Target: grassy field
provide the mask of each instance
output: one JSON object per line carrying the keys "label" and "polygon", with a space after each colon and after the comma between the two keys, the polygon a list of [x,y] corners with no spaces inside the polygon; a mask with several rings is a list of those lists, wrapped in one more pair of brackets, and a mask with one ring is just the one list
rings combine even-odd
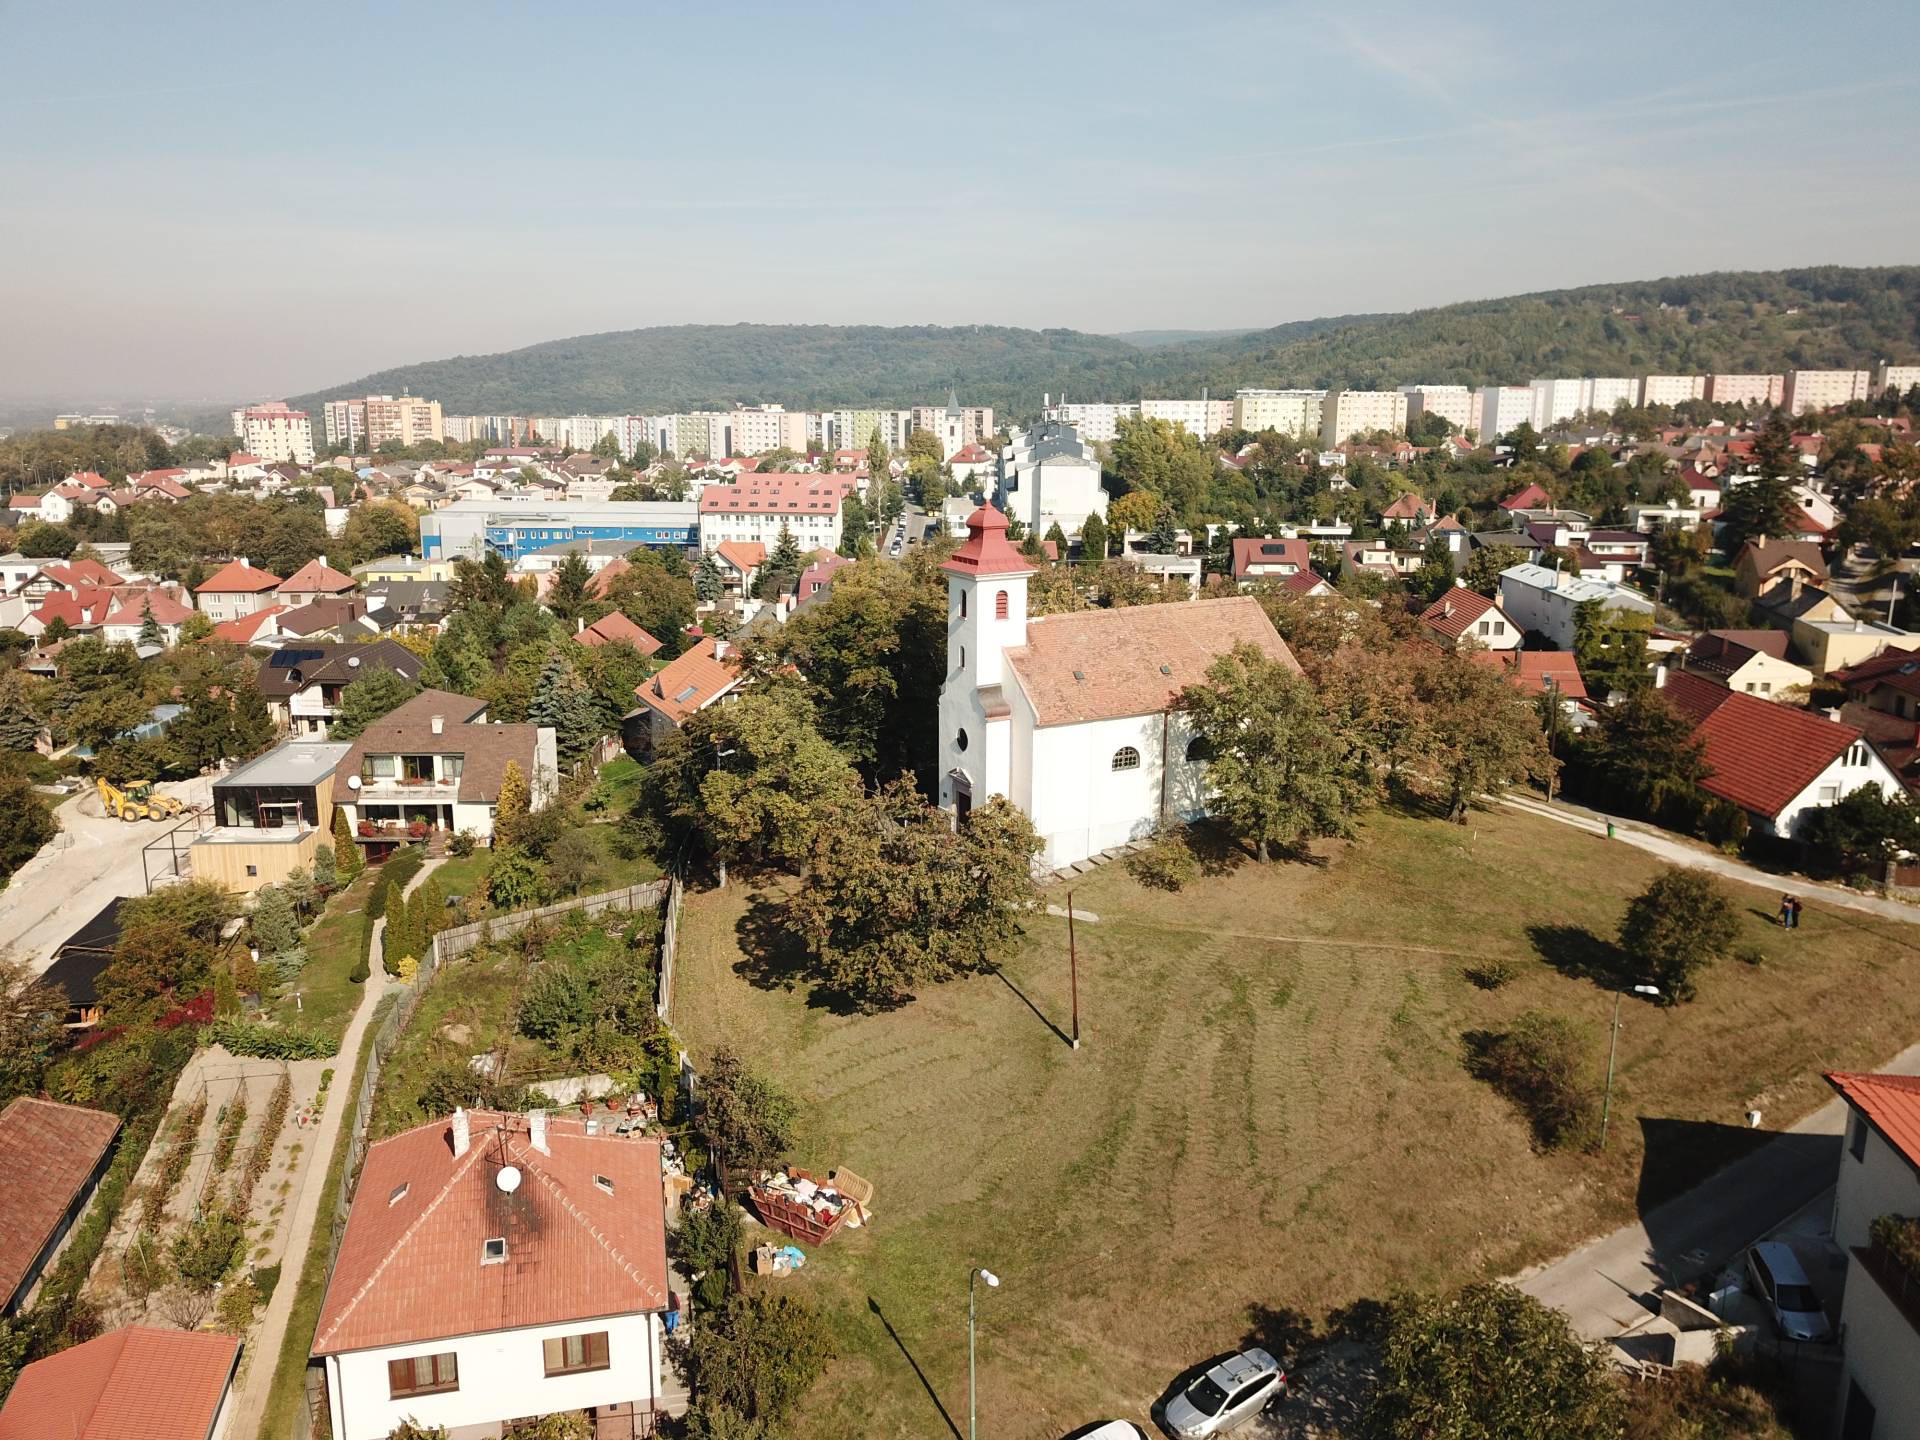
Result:
{"label": "grassy field", "polygon": [[[1875,1065],[1911,1041],[1920,995],[1906,976],[1920,931],[1814,906],[1792,937],[1770,926],[1774,894],[1732,888],[1757,966],[1726,960],[1703,977],[1696,1002],[1673,1010],[1630,1004],[1621,1035],[1611,1148],[1603,1155],[1536,1155],[1522,1117],[1462,1069],[1462,1035],[1543,1005],[1588,1025],[1598,1080],[1613,997],[1587,974],[1605,954],[1627,900],[1658,868],[1644,853],[1524,815],[1495,811],[1460,827],[1390,812],[1372,818],[1358,843],[1329,849],[1322,864],[1225,867],[1176,896],[1143,889],[1112,865],[1076,884],[1075,906],[1100,918],[1078,925],[1083,1049],[1070,1051],[1066,923],[1040,916],[1002,973],[939,987],[895,1014],[848,1016],[742,962],[741,935],[764,932],[781,892],[744,883],[688,898],[674,1019],[697,1058],[730,1041],[802,1102],[799,1162],[823,1169],[842,1163],[876,1183],[875,1224],[823,1245],[791,1285],[829,1307],[843,1355],[810,1399],[795,1433],[924,1436],[944,1429],[934,1393],[964,1428],[966,1280],[970,1265],[993,1267],[1005,1282],[981,1303],[981,1416],[996,1436],[1053,1436],[1097,1416],[1137,1418],[1183,1366],[1254,1336],[1283,1342],[1298,1312],[1314,1319],[1358,1299],[1511,1272],[1619,1223],[1754,1143],[1741,1118],[1750,1106],[1782,1125],[1824,1098],[1821,1067]],[[1493,993],[1474,988],[1462,970],[1498,956],[1514,963],[1517,978]]]}
{"label": "grassy field", "polygon": [[[338,1043],[360,1002],[363,988],[348,979],[360,956],[366,921],[364,911],[366,896],[378,871],[370,868],[344,890],[334,894],[304,940],[309,959],[298,978],[274,1004],[274,1015],[281,1023],[302,1025],[328,1035]],[[296,1012],[293,991],[299,991],[301,1008]]]}

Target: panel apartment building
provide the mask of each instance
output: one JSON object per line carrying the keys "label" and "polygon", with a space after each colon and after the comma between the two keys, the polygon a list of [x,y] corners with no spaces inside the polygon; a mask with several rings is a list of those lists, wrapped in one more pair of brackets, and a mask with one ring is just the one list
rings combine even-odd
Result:
{"label": "panel apartment building", "polygon": [[326,402],[324,413],[326,439],[329,447],[354,453],[370,452],[392,441],[407,445],[447,439],[441,403],[403,394],[399,397],[380,395]]}
{"label": "panel apartment building", "polygon": [[1236,392],[1233,403],[1233,428],[1256,433],[1267,430],[1300,437],[1317,437],[1322,428],[1326,390],[1243,389]]}
{"label": "panel apartment building", "polygon": [[1323,447],[1330,449],[1358,435],[1367,435],[1375,432],[1404,433],[1407,425],[1408,397],[1399,391],[1342,390],[1329,391],[1323,403],[1320,437]]}
{"label": "panel apartment building", "polygon": [[1798,415],[1840,406],[1869,399],[1871,376],[1867,370],[1794,370],[1785,375],[1784,406],[1789,414]]}
{"label": "panel apartment building", "polygon": [[307,412],[290,409],[284,402],[269,402],[236,410],[232,414],[233,433],[245,452],[269,463],[313,464],[315,456],[310,418]]}
{"label": "panel apartment building", "polygon": [[1407,397],[1407,423],[1410,428],[1425,414],[1434,414],[1448,421],[1458,432],[1473,431],[1477,434],[1481,427],[1478,395],[1469,387],[1464,385],[1404,385],[1396,388]]}

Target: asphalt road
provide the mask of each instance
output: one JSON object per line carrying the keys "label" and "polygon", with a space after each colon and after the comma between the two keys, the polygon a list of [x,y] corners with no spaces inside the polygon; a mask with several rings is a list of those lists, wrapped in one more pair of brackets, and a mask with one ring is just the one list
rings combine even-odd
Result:
{"label": "asphalt road", "polygon": [[[1747,1244],[1778,1226],[1834,1184],[1847,1110],[1837,1096],[1748,1156],[1631,1224],[1515,1281],[1522,1290],[1565,1311],[1581,1335],[1597,1340],[1611,1337],[1650,1312],[1640,1298],[1715,1270]],[[1879,1069],[1896,1074],[1920,1074],[1920,1044],[1904,1051]]]}
{"label": "asphalt road", "polygon": [[[62,832],[12,876],[0,897],[0,950],[10,950],[28,961],[37,974],[49,965],[54,949],[115,898],[146,894],[141,847],[167,832],[175,822],[125,822],[106,816],[97,793],[90,785],[55,808]],[[203,777],[158,787],[191,807],[208,803],[211,781]]]}

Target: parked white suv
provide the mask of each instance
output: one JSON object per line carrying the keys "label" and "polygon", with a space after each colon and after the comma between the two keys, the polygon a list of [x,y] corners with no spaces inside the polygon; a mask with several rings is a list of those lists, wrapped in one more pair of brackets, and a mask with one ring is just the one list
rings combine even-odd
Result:
{"label": "parked white suv", "polygon": [[1271,1354],[1257,1347],[1226,1358],[1213,1365],[1166,1404],[1163,1420],[1166,1429],[1181,1440],[1191,1440],[1225,1434],[1259,1414],[1268,1404],[1286,1393],[1287,1381],[1281,1367]]}
{"label": "parked white suv", "polygon": [[1748,1250],[1746,1268],[1760,1300],[1766,1305],[1779,1332],[1787,1340],[1828,1342],[1833,1336],[1830,1323],[1796,1256],[1787,1244],[1775,1241],[1759,1243]]}

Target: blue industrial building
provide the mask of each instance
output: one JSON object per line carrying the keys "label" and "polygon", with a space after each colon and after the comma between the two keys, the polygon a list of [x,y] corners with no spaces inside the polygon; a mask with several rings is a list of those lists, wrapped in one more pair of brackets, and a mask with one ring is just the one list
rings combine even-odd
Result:
{"label": "blue industrial building", "polygon": [[634,547],[688,548],[698,544],[698,509],[695,501],[619,502],[517,502],[465,501],[423,514],[420,519],[422,554],[427,560],[479,555],[489,550],[501,554],[510,564],[529,553],[570,541],[611,541]]}

